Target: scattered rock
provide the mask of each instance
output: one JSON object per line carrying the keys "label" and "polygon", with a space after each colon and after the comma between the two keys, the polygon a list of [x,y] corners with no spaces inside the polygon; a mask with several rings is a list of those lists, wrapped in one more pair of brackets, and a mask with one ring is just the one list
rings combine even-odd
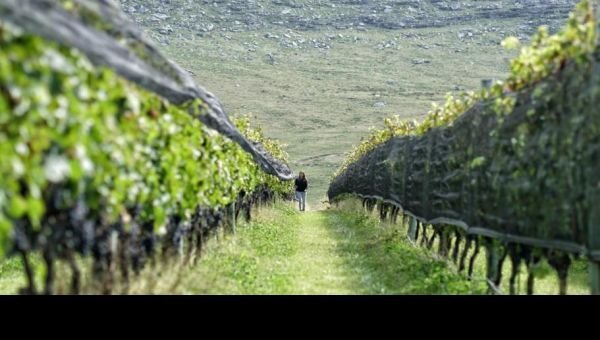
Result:
{"label": "scattered rock", "polygon": [[474,35],[473,31],[469,30],[462,30],[457,33],[459,39],[470,38],[472,38]]}
{"label": "scattered rock", "polygon": [[169,25],[165,26],[164,26],[159,29],[159,33],[164,35],[168,35],[172,33],[174,31],[172,27]]}
{"label": "scattered rock", "polygon": [[276,61],[274,56],[270,53],[269,53],[265,55],[267,63],[273,65],[277,64],[277,61]]}
{"label": "scattered rock", "polygon": [[416,65],[423,64],[427,64],[431,63],[431,61],[427,59],[413,59],[412,62],[412,64]]}
{"label": "scattered rock", "polygon": [[[335,2],[283,0],[264,1],[248,0],[230,0],[175,1],[159,0],[152,1],[142,0],[119,0],[124,11],[143,26],[156,30],[162,30],[164,35],[172,33],[163,23],[168,20],[176,32],[180,29],[206,32],[213,31],[208,25],[213,25],[224,31],[255,31],[274,29],[273,26],[302,31],[313,31],[330,28],[363,31],[372,28],[393,29],[439,27],[468,23],[476,25],[491,18],[495,20],[516,19],[523,23],[522,27],[514,27],[529,36],[532,29],[543,23],[553,27],[563,22],[577,0],[516,0],[512,1],[438,0],[410,0],[402,1],[382,0],[378,1],[356,0],[340,0]],[[468,39],[484,32],[498,32],[498,28],[493,29],[482,27],[481,32],[469,31],[458,32],[460,39]]]}
{"label": "scattered rock", "polygon": [[170,16],[165,14],[157,13],[156,13],[152,15],[152,20],[155,21],[162,21],[169,18]]}

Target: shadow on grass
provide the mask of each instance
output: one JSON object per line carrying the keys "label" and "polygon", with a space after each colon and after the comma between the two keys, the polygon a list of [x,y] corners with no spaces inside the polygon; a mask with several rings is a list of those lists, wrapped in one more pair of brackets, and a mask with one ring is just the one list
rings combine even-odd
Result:
{"label": "shadow on grass", "polygon": [[361,212],[351,212],[336,210],[323,211],[328,224],[328,230],[337,241],[337,251],[350,271],[354,271],[360,279],[365,294],[483,294],[486,290],[485,284],[480,281],[468,282],[465,277],[453,271],[448,263],[437,259],[425,250],[411,245],[406,238],[406,233],[398,227],[381,224],[373,218],[367,216]]}
{"label": "shadow on grass", "polygon": [[[432,250],[413,246],[406,237],[406,227],[387,223],[380,223],[376,217],[366,215],[359,201],[349,200],[341,203],[340,209],[323,212],[329,220],[330,233],[339,240],[339,255],[344,257],[349,267],[356,267],[366,279],[369,293],[432,294],[484,294],[488,290],[485,281],[486,265],[485,250],[481,249],[474,263],[473,282],[467,281],[464,273],[458,274],[455,265],[444,260],[439,260]],[[569,269],[567,294],[589,295],[588,266],[586,259],[578,259],[573,262]],[[560,291],[556,272],[543,260],[535,271],[534,294],[555,295]],[[509,279],[512,268],[511,261],[507,259],[502,268],[502,279],[500,288],[504,295],[509,291]],[[526,294],[527,268],[522,264],[517,279],[517,294]],[[431,249],[438,249],[439,242],[437,238]],[[461,253],[464,247],[464,241],[459,247]]]}

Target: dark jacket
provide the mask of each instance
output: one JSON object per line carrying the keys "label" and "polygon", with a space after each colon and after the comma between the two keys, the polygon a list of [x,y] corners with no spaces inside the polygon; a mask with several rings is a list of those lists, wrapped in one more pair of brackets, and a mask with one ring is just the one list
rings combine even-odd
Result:
{"label": "dark jacket", "polygon": [[307,189],[308,185],[308,183],[306,179],[303,180],[299,178],[297,178],[296,177],[295,182],[296,191],[303,192]]}

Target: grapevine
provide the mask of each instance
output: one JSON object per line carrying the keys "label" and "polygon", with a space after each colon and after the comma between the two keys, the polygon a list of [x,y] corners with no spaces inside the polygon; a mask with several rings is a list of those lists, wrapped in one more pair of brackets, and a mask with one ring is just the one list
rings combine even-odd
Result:
{"label": "grapevine", "polygon": [[[108,69],[95,67],[76,50],[4,27],[0,33],[0,152],[3,156],[0,160],[0,255],[22,253],[27,271],[27,254],[40,250],[44,255],[48,270],[46,292],[52,293],[51,269],[56,258],[74,264],[75,254],[93,254],[98,275],[104,275],[108,267],[103,265],[110,257],[105,248],[111,234],[116,233],[130,253],[124,252],[125,263],[139,263],[143,257],[142,244],[147,257],[154,251],[150,241],[162,234],[167,238],[163,244],[177,246],[182,239],[175,236],[189,229],[199,229],[200,235],[224,222],[227,209],[237,203],[235,216],[243,205],[248,210],[259,197],[271,198],[275,193],[288,193],[289,184],[263,172],[248,153],[237,144],[208,128],[187,112],[188,105],[177,106],[121,78]],[[253,142],[264,142],[264,147],[278,157],[286,157],[279,143],[264,137],[260,129],[250,129],[248,119],[241,118],[236,122]],[[35,288],[31,279],[26,292],[35,293]],[[78,269],[74,268],[74,282],[78,281]]]}
{"label": "grapevine", "polygon": [[[382,144],[394,137],[411,135],[416,136],[422,135],[434,128],[451,126],[455,120],[478,103],[486,101],[493,101],[496,112],[501,117],[511,112],[514,107],[515,102],[512,94],[527,87],[532,86],[551,75],[561,71],[569,61],[581,64],[589,62],[596,47],[597,39],[597,24],[594,18],[594,10],[592,2],[588,0],[582,0],[570,15],[565,27],[558,34],[550,35],[547,26],[541,26],[533,37],[530,46],[522,47],[519,55],[511,61],[509,75],[505,81],[496,83],[488,89],[484,88],[476,92],[472,91],[455,94],[447,93],[445,103],[441,106],[434,104],[423,121],[419,123],[414,120],[403,121],[397,116],[384,119],[384,129],[372,131],[370,135],[362,140],[347,156],[333,177],[340,175],[351,163],[355,162],[378,145]],[[514,49],[519,47],[519,40],[515,37],[508,37],[501,44],[508,49]],[[541,111],[532,114],[543,114]]]}

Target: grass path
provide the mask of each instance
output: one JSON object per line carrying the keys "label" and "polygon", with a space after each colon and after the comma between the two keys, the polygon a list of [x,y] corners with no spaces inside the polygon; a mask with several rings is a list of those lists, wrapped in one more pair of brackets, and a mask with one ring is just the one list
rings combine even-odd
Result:
{"label": "grass path", "polygon": [[[337,211],[312,211],[298,212],[295,206],[280,204],[273,208],[263,209],[251,223],[241,223],[234,237],[221,235],[210,242],[203,256],[194,267],[181,266],[176,263],[156,268],[148,268],[124,291],[119,289],[114,293],[141,294],[370,294],[395,294],[402,293],[435,294],[480,292],[475,286],[450,270],[445,262],[437,260],[423,250],[409,245],[397,229],[386,227],[360,213]],[[0,294],[15,294],[25,282],[19,259],[15,258],[0,264]],[[43,269],[37,260],[36,275],[40,288],[43,278]]]}
{"label": "grass path", "polygon": [[338,240],[329,232],[327,216],[321,211],[308,211],[301,214],[297,234],[298,250],[290,260],[293,264],[294,277],[292,290],[300,294],[352,294],[361,291],[356,283],[358,276],[347,269],[344,260],[338,251]]}
{"label": "grass path", "polygon": [[237,235],[225,241],[217,242],[196,267],[186,273],[177,288],[169,293],[201,294],[438,294],[483,293],[481,284],[469,282],[451,270],[446,262],[438,260],[422,249],[413,247],[405,241],[404,234],[395,229],[381,225],[375,220],[358,213],[335,211],[314,211],[298,212],[289,206],[280,206],[273,209],[267,209],[259,214],[254,222],[239,228]]}
{"label": "grass path", "polygon": [[[196,266],[180,266],[176,263],[160,268],[148,268],[131,285],[128,290],[115,293],[141,294],[351,294],[481,294],[486,292],[484,257],[480,255],[476,263],[475,280],[471,282],[457,272],[453,265],[436,257],[433,252],[412,245],[406,239],[406,231],[403,226],[381,223],[375,218],[367,216],[357,209],[304,211],[299,213],[292,204],[280,204],[274,207],[261,210],[251,223],[240,223],[235,236],[220,236],[210,241],[204,254]],[[0,294],[14,294],[25,282],[19,259],[15,258],[0,264]],[[587,294],[585,263],[576,263],[577,267],[570,276],[569,293]],[[556,281],[552,272],[547,269],[536,282],[536,294],[557,294]],[[36,272],[40,288],[43,277],[43,269],[37,259]],[[507,278],[508,265],[503,269]]]}

